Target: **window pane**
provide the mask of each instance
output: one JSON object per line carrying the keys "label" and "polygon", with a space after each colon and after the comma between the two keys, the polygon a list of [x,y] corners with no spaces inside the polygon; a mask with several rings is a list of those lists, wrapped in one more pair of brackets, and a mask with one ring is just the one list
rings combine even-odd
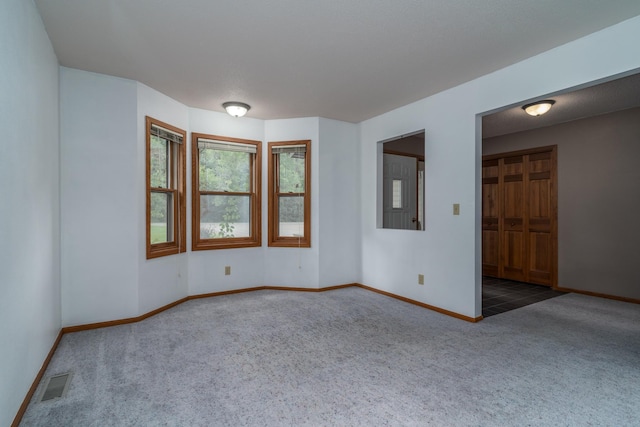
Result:
{"label": "window pane", "polygon": [[242,237],[251,237],[251,232],[250,222],[251,214],[251,209],[250,196],[200,195],[200,238],[204,239]]}
{"label": "window pane", "polygon": [[304,180],[305,176],[305,153],[284,153],[279,155],[279,193],[305,193],[305,184]]}
{"label": "window pane", "polygon": [[280,237],[298,237],[304,235],[304,196],[297,196],[295,197],[280,197],[278,207],[279,218],[278,235]]}
{"label": "window pane", "polygon": [[173,203],[173,194],[169,193],[153,192],[151,194],[151,244],[170,242],[174,241],[173,230],[173,214],[174,210]]}
{"label": "window pane", "polygon": [[402,180],[395,180],[394,178],[392,185],[393,185],[392,190],[392,208],[397,209],[401,209],[402,207]]}
{"label": "window pane", "polygon": [[167,141],[152,135],[151,138],[151,151],[150,155],[151,171],[151,188],[169,188],[169,176],[168,169],[169,171],[168,162],[169,158],[168,153],[168,145]]}
{"label": "window pane", "polygon": [[250,192],[250,157],[254,154],[205,148],[199,149],[199,186],[201,191],[207,191]]}

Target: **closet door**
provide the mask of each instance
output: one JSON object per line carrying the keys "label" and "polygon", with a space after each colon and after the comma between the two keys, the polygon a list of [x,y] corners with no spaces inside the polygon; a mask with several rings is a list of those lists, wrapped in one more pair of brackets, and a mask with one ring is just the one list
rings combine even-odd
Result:
{"label": "closet door", "polygon": [[527,180],[528,196],[528,220],[527,235],[529,259],[527,276],[529,282],[556,286],[555,279],[555,254],[557,241],[554,237],[556,233],[554,229],[555,223],[556,201],[554,196],[555,168],[555,150],[528,155]]}
{"label": "closet door", "polygon": [[482,195],[483,193],[482,205],[482,274],[488,276],[499,277],[499,261],[500,257],[499,232],[500,194],[499,187],[499,159],[483,160],[482,179]]}
{"label": "closet door", "polygon": [[525,277],[526,248],[525,243],[525,206],[524,156],[513,156],[501,159],[502,167],[502,238],[502,277],[513,280],[524,281]]}
{"label": "closet door", "polygon": [[483,157],[482,182],[482,252],[483,275],[557,287],[557,162],[556,145],[540,148],[493,155]]}

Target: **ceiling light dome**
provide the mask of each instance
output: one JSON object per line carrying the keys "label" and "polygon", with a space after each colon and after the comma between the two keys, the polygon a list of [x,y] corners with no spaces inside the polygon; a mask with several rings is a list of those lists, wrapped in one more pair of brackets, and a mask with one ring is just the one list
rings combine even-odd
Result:
{"label": "ceiling light dome", "polygon": [[526,113],[532,116],[540,116],[548,112],[555,103],[555,100],[542,100],[537,102],[525,105],[522,108]]}
{"label": "ceiling light dome", "polygon": [[236,117],[241,117],[245,115],[251,107],[246,103],[231,101],[233,102],[226,102],[222,104],[229,115]]}

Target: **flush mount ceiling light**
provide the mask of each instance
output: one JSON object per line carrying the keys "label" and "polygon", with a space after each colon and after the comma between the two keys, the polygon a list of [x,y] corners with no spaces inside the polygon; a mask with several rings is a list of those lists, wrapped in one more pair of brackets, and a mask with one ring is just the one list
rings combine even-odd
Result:
{"label": "flush mount ceiling light", "polygon": [[235,117],[240,117],[244,116],[251,107],[248,104],[240,102],[226,102],[221,105],[224,107],[228,114]]}
{"label": "flush mount ceiling light", "polygon": [[548,112],[555,103],[555,100],[543,100],[537,102],[525,105],[522,108],[526,113],[532,116],[540,116]]}

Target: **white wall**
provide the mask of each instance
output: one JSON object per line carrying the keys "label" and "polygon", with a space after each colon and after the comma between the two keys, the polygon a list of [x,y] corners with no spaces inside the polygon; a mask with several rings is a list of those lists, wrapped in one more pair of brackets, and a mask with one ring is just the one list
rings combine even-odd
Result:
{"label": "white wall", "polygon": [[31,0],[5,0],[0,3],[0,148],[0,289],[0,407],[0,426],[10,426],[25,396],[44,361],[60,329],[61,320],[60,299],[59,157],[58,98],[58,62],[36,8]]}
{"label": "white wall", "polygon": [[[264,251],[263,247],[217,250],[191,251],[191,237],[188,238],[189,260],[189,295],[196,295],[235,289],[263,286],[263,271]],[[223,113],[191,108],[189,112],[190,132],[200,133],[253,140],[264,141],[264,121],[255,119],[249,117],[235,118]],[[191,185],[189,181],[188,188],[188,235],[191,235]],[[224,266],[231,266],[231,275],[224,276]],[[263,152],[263,182],[266,176]],[[190,177],[191,171],[191,166],[190,161],[187,169]],[[266,200],[263,196],[263,216]],[[263,217],[263,230],[266,223]],[[267,239],[263,236],[263,245]]]}
{"label": "white wall", "polygon": [[[319,171],[321,167],[319,163],[319,118],[300,118],[297,119],[272,120],[265,122],[265,146],[263,150],[263,156],[266,160],[268,142],[298,140],[311,140],[311,248],[283,248],[273,247],[265,249],[264,284],[268,286],[277,286],[319,288],[319,243],[320,239],[319,182]],[[263,211],[263,241],[266,248],[267,243],[267,218],[268,208],[267,175],[263,174],[263,192],[264,196]]]}
{"label": "white wall", "polygon": [[[187,253],[150,259],[146,259],[146,131],[145,116],[149,116],[187,131],[187,138],[184,142],[188,157],[190,152],[188,131],[189,127],[189,109],[184,105],[141,83],[137,83],[137,111],[136,164],[134,188],[137,192],[136,204],[137,212],[137,257],[139,261],[138,272],[138,314],[143,314],[183,298],[188,295],[188,257]],[[190,181],[190,174],[186,175],[187,185]],[[187,228],[187,236],[191,235]],[[189,156],[186,163],[189,165]],[[191,212],[187,207],[187,213]]]}
{"label": "white wall", "polygon": [[[590,82],[640,67],[640,57],[637,53],[637,41],[640,37],[640,16],[462,85],[361,123],[362,236],[363,280],[365,284],[472,317],[481,316],[480,285],[481,236],[480,220],[480,178],[481,142],[476,115],[508,105],[519,104],[526,100]],[[426,152],[426,232],[377,229],[375,217],[377,195],[376,166],[377,141],[425,128]],[[461,203],[461,216],[452,216],[452,203]],[[425,273],[425,286],[417,285],[417,273]]]}
{"label": "white wall", "polygon": [[138,220],[140,215],[139,168],[143,161],[138,158],[137,84],[133,81],[63,67],[60,71],[61,175],[62,285],[62,321],[64,326],[112,320],[136,316],[138,312],[138,267],[139,239]]}
{"label": "white wall", "polygon": [[319,247],[319,286],[324,287],[357,282],[361,282],[360,229],[360,153],[358,141],[359,133],[359,125],[321,118],[319,122],[319,189],[319,234],[315,240]]}
{"label": "white wall", "polygon": [[[473,290],[474,270],[474,186],[472,181],[475,158],[475,122],[460,120],[458,116],[465,114],[464,107],[457,108],[441,94],[362,123],[361,133],[362,151],[362,247],[364,284],[370,286],[466,315],[473,315],[474,295],[469,295],[469,290]],[[425,231],[397,230],[377,228],[376,217],[377,202],[382,199],[381,186],[377,185],[378,178],[377,157],[379,149],[378,142],[397,136],[418,131],[425,128]],[[461,203],[461,216],[452,216],[452,203]],[[418,285],[418,274],[425,274],[425,285]],[[459,121],[452,117],[450,110],[455,110]],[[473,112],[466,110],[466,117],[474,118]]]}
{"label": "white wall", "polygon": [[637,267],[637,262],[640,258],[640,223],[637,218],[640,207],[640,169],[637,164],[640,158],[640,107],[539,129],[486,139],[483,143],[483,154],[491,154],[549,145],[558,145],[558,276],[558,286],[617,296],[640,299],[640,271]]}

